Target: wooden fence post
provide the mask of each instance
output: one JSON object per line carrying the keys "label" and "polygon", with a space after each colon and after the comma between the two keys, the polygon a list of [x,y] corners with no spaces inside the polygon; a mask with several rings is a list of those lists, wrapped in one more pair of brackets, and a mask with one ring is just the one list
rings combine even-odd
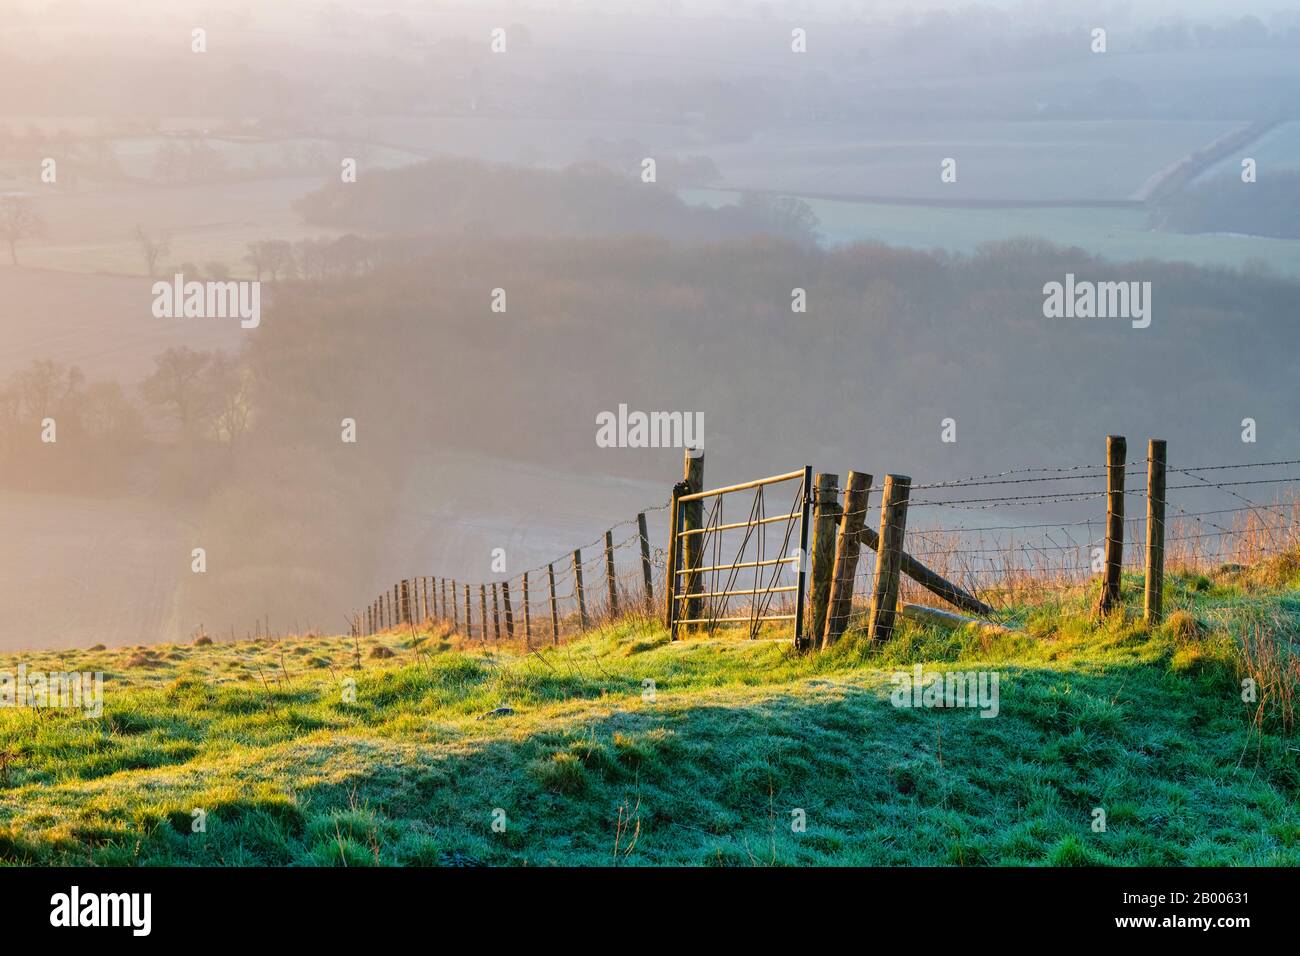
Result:
{"label": "wooden fence post", "polygon": [[[453,614],[452,618],[453,628],[453,633],[460,634],[459,613],[459,600],[458,595],[457,582],[453,578],[451,587],[452,597],[452,604]],[[445,607],[445,598],[444,600],[444,609]]]}
{"label": "wooden fence post", "polygon": [[[431,620],[436,619],[437,615],[437,598],[436,579],[432,579],[432,588],[430,577],[424,577],[423,582],[425,616]],[[430,592],[432,589],[432,608],[430,602]]]}
{"label": "wooden fence post", "polygon": [[869,632],[873,640],[883,641],[891,636],[896,616],[908,503],[910,495],[910,476],[886,475],[881,510],[881,521],[870,615]]}
{"label": "wooden fence post", "polygon": [[666,595],[664,626],[669,629],[674,640],[676,636],[675,621],[677,617],[678,572],[680,547],[679,532],[681,506],[679,502],[680,497],[685,494],[686,482],[682,481],[674,485],[670,499],[669,530],[666,563],[665,589]]}
{"label": "wooden fence post", "polygon": [[588,621],[583,584],[581,550],[577,549],[573,553],[575,580],[575,591],[579,612],[580,630],[585,631],[588,627]]}
{"label": "wooden fence post", "polygon": [[646,613],[649,615],[653,614],[652,567],[651,561],[646,517],[643,512],[637,514],[637,521],[640,543]]}
{"label": "wooden fence post", "polygon": [[392,598],[390,619],[393,627],[395,627],[402,623],[402,608],[400,594],[400,582],[394,585]]}
{"label": "wooden fence post", "polygon": [[1121,577],[1123,558],[1126,439],[1122,436],[1113,435],[1107,437],[1107,533],[1105,545],[1105,575],[1098,609],[1100,615],[1105,615],[1121,601]]}
{"label": "wooden fence post", "polygon": [[609,608],[609,616],[611,620],[617,618],[618,614],[617,580],[616,578],[612,528],[605,533],[605,546],[606,572]]}
{"label": "wooden fence post", "polygon": [[[683,569],[691,573],[685,574],[684,593],[689,596],[685,603],[684,620],[698,620],[702,615],[703,599],[693,596],[703,592],[703,576],[695,570],[701,566],[704,535],[694,534],[684,537]],[[703,492],[704,454],[702,449],[685,449],[684,478],[687,487],[685,495]],[[680,531],[697,530],[703,527],[703,500],[687,502],[683,507]]]}
{"label": "wooden fence post", "polygon": [[492,586],[492,602],[494,633],[495,640],[500,641],[502,635],[501,630],[500,610],[498,598],[498,584],[494,582]]}
{"label": "wooden fence post", "polygon": [[834,570],[825,629],[821,637],[821,648],[829,648],[841,637],[848,625],[852,611],[852,602],[861,543],[861,531],[865,524],[865,518],[873,476],[851,470],[847,476],[841,520],[834,561]]}
{"label": "wooden fence post", "polygon": [[558,610],[555,575],[553,564],[547,564],[548,573],[550,600],[551,621],[553,644],[558,645]]}
{"label": "wooden fence post", "polygon": [[514,622],[508,581],[501,583],[507,638],[514,638]]}
{"label": "wooden fence post", "polygon": [[1148,463],[1146,538],[1145,621],[1152,626],[1159,624],[1162,620],[1163,598],[1167,443],[1165,440],[1151,439],[1149,443]]}
{"label": "wooden fence post", "polygon": [[[441,591],[441,607],[442,619],[445,621],[447,617],[447,582],[445,577],[439,579]],[[453,602],[455,597],[455,587],[453,581]]]}
{"label": "wooden fence post", "polygon": [[472,640],[473,636],[472,623],[472,611],[471,586],[468,584],[464,584],[463,589],[465,608],[466,634],[467,639]]}
{"label": "wooden fence post", "polygon": [[524,626],[526,649],[531,648],[531,617],[529,583],[529,572],[525,571],[522,577],[522,597]]}
{"label": "wooden fence post", "polygon": [[481,621],[480,634],[481,640],[486,641],[488,634],[488,617],[487,594],[486,584],[480,584],[480,599]]}
{"label": "wooden fence post", "polygon": [[812,552],[811,556],[810,623],[806,631],[808,647],[816,647],[822,639],[825,628],[834,567],[835,534],[840,515],[834,492],[839,481],[838,474],[822,473],[816,476],[815,486]]}

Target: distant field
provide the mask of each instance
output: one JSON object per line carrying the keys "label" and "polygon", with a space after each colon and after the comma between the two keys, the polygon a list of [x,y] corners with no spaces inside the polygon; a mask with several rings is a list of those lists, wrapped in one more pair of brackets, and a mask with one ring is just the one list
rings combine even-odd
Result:
{"label": "distant field", "polygon": [[417,117],[393,117],[368,118],[363,122],[341,121],[327,128],[330,133],[342,140],[353,138],[376,143],[384,143],[426,154],[441,154],[482,159],[495,162],[562,167],[591,157],[590,142],[596,140],[615,143],[640,143],[648,149],[680,149],[687,153],[702,152],[701,145],[707,138],[705,131],[684,123],[655,123],[539,118],[451,116]]}
{"label": "distant field", "polygon": [[[1150,230],[1144,210],[1070,207],[969,209],[808,199],[809,204],[821,220],[819,230],[825,242],[879,241],[891,245],[969,253],[982,243],[1029,236],[1042,238],[1057,244],[1078,246],[1091,253],[1117,260],[1150,258],[1191,262],[1199,265],[1240,268],[1253,262],[1263,263],[1280,274],[1300,277],[1300,241],[1225,235],[1188,235]],[[708,190],[682,190],[682,196],[691,202],[722,203],[738,201],[738,193]]]}
{"label": "distant field", "polygon": [[33,190],[35,204],[47,225],[45,236],[25,242],[18,252],[21,265],[73,272],[97,272],[142,275],[146,270],[134,232],[138,224],[153,236],[169,233],[172,247],[160,266],[191,262],[201,267],[210,262],[221,262],[237,276],[252,274],[243,259],[249,242],[265,239],[295,240],[311,237],[337,237],[342,231],[302,225],[290,202],[325,182],[322,177],[276,179],[204,185],[166,186],[115,184]]}
{"label": "distant field", "polygon": [[235,349],[247,333],[235,322],[154,318],[151,311],[152,299],[149,280],[142,277],[79,274],[0,266],[0,313],[3,317],[5,346],[0,352],[0,380],[40,358],[79,366],[90,379],[111,378],[130,385],[153,370],[153,356],[171,346],[187,346],[197,349]]}
{"label": "distant field", "polygon": [[[1131,197],[1151,175],[1238,125],[1225,122],[1181,121],[1028,122],[894,123],[856,130],[852,137],[825,138],[820,128],[766,131],[744,144],[707,146],[697,151],[713,159],[723,175],[720,187],[923,200],[1119,200]],[[957,161],[957,182],[940,182],[940,162],[949,156]]]}
{"label": "distant field", "polygon": [[189,572],[191,537],[182,518],[155,502],[142,498],[103,499],[40,495],[1,491],[0,510],[4,515],[5,547],[0,562],[0,650],[35,647],[85,647],[97,642],[113,646],[174,638],[173,602],[182,575]]}
{"label": "distant field", "polygon": [[[251,172],[259,170],[270,171],[282,168],[310,168],[324,176],[336,175],[343,157],[355,158],[363,175],[366,168],[390,168],[421,161],[422,155],[403,150],[333,140],[298,138],[270,141],[247,141],[210,137],[201,141],[219,154],[229,170]],[[126,175],[139,178],[149,178],[154,175],[157,153],[168,143],[178,143],[174,138],[153,136],[116,139],[112,141],[113,150]]]}
{"label": "distant field", "polygon": [[1278,126],[1240,153],[1228,157],[1206,169],[1193,182],[1200,182],[1226,174],[1237,176],[1241,169],[1241,160],[1247,156],[1254,158],[1257,162],[1257,175],[1261,178],[1266,177],[1270,171],[1293,170],[1300,169],[1300,121],[1291,121]]}

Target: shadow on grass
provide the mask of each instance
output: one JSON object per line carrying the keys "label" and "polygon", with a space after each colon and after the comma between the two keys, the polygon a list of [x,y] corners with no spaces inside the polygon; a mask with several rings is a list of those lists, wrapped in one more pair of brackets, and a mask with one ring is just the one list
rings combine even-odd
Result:
{"label": "shadow on grass", "polygon": [[[0,860],[8,862],[189,863],[239,865],[552,865],[954,865],[1041,864],[1071,865],[1300,864],[1300,776],[1285,740],[1249,732],[1236,687],[1220,670],[1174,674],[1167,665],[1133,659],[1097,667],[1004,667],[998,671],[999,713],[988,720],[971,709],[894,707],[888,673],[829,673],[801,682],[797,690],[724,686],[698,692],[711,702],[684,706],[668,686],[652,704],[634,695],[607,697],[614,711],[604,716],[511,728],[530,714],[502,717],[493,731],[517,737],[461,740],[462,750],[372,748],[357,740],[338,742],[346,768],[327,783],[276,779],[252,786],[231,775],[197,794],[124,784],[117,800],[83,808],[76,824],[56,839],[42,832],[0,830]],[[206,832],[194,832],[194,803],[206,812]]]}

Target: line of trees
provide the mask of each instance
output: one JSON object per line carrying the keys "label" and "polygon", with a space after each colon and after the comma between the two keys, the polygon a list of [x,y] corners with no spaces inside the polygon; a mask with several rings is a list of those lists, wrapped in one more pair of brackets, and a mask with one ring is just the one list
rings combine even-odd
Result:
{"label": "line of trees", "polygon": [[[10,376],[0,387],[0,480],[11,487],[96,493],[125,491],[130,467],[148,445],[179,449],[171,465],[185,473],[173,475],[170,488],[195,488],[187,461],[201,461],[204,469],[215,466],[216,456],[202,454],[203,449],[219,450],[231,461],[252,423],[254,385],[250,367],[237,356],[218,351],[198,351],[183,347],[169,349],[155,357],[155,370],[139,384],[138,398],[116,381],[89,381],[78,367],[40,359]],[[208,488],[219,476],[212,472],[200,485]]]}

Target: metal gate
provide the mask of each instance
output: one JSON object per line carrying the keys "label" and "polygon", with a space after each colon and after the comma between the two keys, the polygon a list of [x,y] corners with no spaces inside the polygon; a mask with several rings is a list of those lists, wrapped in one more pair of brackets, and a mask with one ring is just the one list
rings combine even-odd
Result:
{"label": "metal gate", "polygon": [[[800,470],[714,490],[686,493],[684,483],[674,490],[668,559],[668,623],[674,641],[680,628],[707,628],[712,635],[720,626],[748,625],[750,639],[755,637],[760,627],[767,622],[794,621],[794,645],[802,649],[812,480],[811,465]],[[723,505],[728,497],[753,491],[746,518],[724,522]],[[777,514],[767,515],[768,497],[784,500],[792,488],[792,503]],[[777,531],[781,540],[773,552]],[[786,484],[785,493],[776,488]]]}

